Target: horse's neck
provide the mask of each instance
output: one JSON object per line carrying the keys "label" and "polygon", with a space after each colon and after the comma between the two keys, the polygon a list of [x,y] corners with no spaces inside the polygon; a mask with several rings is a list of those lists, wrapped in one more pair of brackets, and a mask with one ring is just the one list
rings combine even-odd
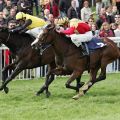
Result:
{"label": "horse's neck", "polygon": [[[10,35],[6,35],[7,37],[8,38],[4,38],[3,43],[5,45],[9,48],[12,53],[17,54],[17,53],[21,48],[22,50],[24,46],[25,47],[27,45],[28,45],[28,41],[27,44],[25,41],[23,42],[24,41],[20,39],[18,35],[17,39],[16,36],[14,39],[14,35],[8,36]],[[24,44],[26,43],[26,45]]]}
{"label": "horse's neck", "polygon": [[[56,55],[59,56],[63,57],[66,56],[72,52],[76,51],[76,50],[75,46],[71,43],[67,42],[64,40],[66,38],[62,37],[64,38],[58,37],[59,38],[54,41],[54,47],[53,45]],[[72,51],[70,50],[72,47]],[[68,38],[68,40],[69,40],[69,39]]]}
{"label": "horse's neck", "polygon": [[[64,42],[63,41],[63,40],[56,39],[56,41],[54,41],[54,46],[55,52],[57,55],[61,55],[65,54],[65,53],[67,50],[69,46],[69,45]],[[63,50],[63,48],[64,48],[64,49]]]}

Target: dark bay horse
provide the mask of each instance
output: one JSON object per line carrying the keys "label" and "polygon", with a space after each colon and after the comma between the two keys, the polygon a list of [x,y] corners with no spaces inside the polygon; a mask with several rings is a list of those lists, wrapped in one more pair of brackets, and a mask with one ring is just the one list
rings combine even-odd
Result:
{"label": "dark bay horse", "polygon": [[[119,49],[115,43],[107,38],[105,38],[102,40],[106,43],[106,47],[105,47],[98,49],[92,53],[90,53],[90,62],[88,67],[88,62],[87,57],[82,57],[81,58],[82,54],[79,48],[78,48],[72,43],[70,38],[65,36],[64,34],[61,34],[57,32],[56,33],[56,29],[54,25],[49,25],[44,29],[42,34],[40,35],[40,39],[37,44],[43,45],[44,44],[50,44],[53,46],[55,53],[55,54],[61,61],[61,62],[64,66],[61,70],[62,72],[69,71],[71,72],[71,75],[67,82],[65,84],[67,88],[72,88],[71,83],[72,82],[78,77],[82,75],[85,70],[89,69],[90,71],[90,80],[79,89],[79,94],[78,94],[72,98],[75,99],[77,99],[81,96],[85,94],[92,85],[93,85],[97,82],[106,79],[106,68],[108,64],[120,57],[120,53]],[[101,70],[101,72],[97,79],[96,77],[97,73],[100,68]],[[58,63],[57,62],[56,60],[57,65],[62,65]]]}
{"label": "dark bay horse", "polygon": [[[0,43],[1,43],[5,44],[16,57],[16,60],[11,64],[5,67],[3,70],[2,87],[1,85],[0,90],[3,90],[3,88],[5,92],[8,93],[9,88],[5,86],[13,79],[22,71],[26,69],[31,69],[37,67],[43,66],[44,65],[49,64],[48,71],[46,77],[46,81],[49,81],[46,83],[45,81],[45,85],[39,90],[39,93],[42,93],[45,89],[46,91],[46,96],[49,96],[50,94],[50,93],[47,86],[54,80],[54,73],[53,75],[50,71],[55,68],[56,68],[55,61],[55,55],[54,55],[52,46],[46,47],[46,51],[45,49],[41,56],[39,50],[32,49],[31,44],[33,42],[34,38],[32,38],[29,34],[23,33],[24,34],[14,33],[9,33],[7,29],[2,29],[0,32]],[[7,78],[7,74],[6,76],[8,68],[9,69],[14,69],[13,73],[8,77]],[[77,91],[79,86],[80,88],[80,78],[77,78],[77,82],[76,89]]]}

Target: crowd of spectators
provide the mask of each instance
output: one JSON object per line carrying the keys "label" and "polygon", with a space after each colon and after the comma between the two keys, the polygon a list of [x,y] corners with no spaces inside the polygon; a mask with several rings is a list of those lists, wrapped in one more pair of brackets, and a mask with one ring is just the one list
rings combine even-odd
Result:
{"label": "crowd of spectators", "polygon": [[[95,37],[120,37],[120,0],[94,0],[95,4],[95,7],[91,7],[91,1],[89,0],[0,0],[0,28],[7,27],[9,28],[7,29],[11,29],[17,26],[17,22],[15,19],[16,14],[20,11],[29,14],[34,15],[38,17],[42,18],[46,21],[57,24],[60,18],[68,17],[69,20],[75,18],[80,19],[85,22],[90,26],[92,32]],[[7,60],[6,64],[9,64]],[[96,8],[95,10],[93,9]]]}
{"label": "crowd of spectators", "polygon": [[95,2],[96,10],[92,10],[92,8],[90,5],[90,0],[0,0],[0,28],[5,27],[12,28],[11,26],[15,27],[16,23],[15,18],[17,12],[21,11],[25,13],[33,15],[33,9],[35,10],[34,15],[35,15],[42,18],[46,21],[48,21],[52,23],[56,22],[60,18],[67,17],[70,19],[75,18],[80,19],[85,22],[90,26],[92,31],[95,36],[103,37],[112,36],[110,37],[116,36],[120,36],[120,0],[95,0]]}

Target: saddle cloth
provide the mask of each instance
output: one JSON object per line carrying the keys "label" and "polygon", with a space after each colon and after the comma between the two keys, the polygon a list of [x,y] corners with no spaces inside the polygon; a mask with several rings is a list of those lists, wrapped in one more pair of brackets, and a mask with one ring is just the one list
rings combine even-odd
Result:
{"label": "saddle cloth", "polygon": [[83,42],[87,43],[88,48],[89,50],[93,50],[104,47],[105,45],[106,47],[106,44],[102,42],[102,40],[96,37],[93,37],[92,32],[90,31],[88,32],[87,32],[84,34],[74,34],[70,35],[72,43],[73,42],[78,48],[82,43]]}
{"label": "saddle cloth", "polygon": [[105,46],[107,45],[100,39],[98,38],[92,38],[91,41],[87,42],[87,45],[89,50],[93,50],[104,47]]}

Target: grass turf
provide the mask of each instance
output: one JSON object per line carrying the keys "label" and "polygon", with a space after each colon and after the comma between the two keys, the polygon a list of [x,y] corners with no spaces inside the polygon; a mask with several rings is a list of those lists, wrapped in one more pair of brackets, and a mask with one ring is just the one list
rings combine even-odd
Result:
{"label": "grass turf", "polygon": [[[35,92],[41,87],[45,79],[41,78],[39,79],[41,80],[18,80],[14,81],[9,84],[10,91],[7,95],[3,92],[0,93],[0,120],[109,120],[120,120],[120,82],[119,77],[120,79],[120,74],[108,74],[107,76],[107,80],[102,82],[100,82],[93,86],[85,96],[76,101],[71,98],[76,94],[73,90],[66,89],[64,85],[67,80],[67,78],[57,78],[50,87],[50,90],[52,94],[50,98],[46,98],[44,93],[40,96],[39,97],[35,96]],[[87,80],[89,76],[83,76],[82,81]]]}

